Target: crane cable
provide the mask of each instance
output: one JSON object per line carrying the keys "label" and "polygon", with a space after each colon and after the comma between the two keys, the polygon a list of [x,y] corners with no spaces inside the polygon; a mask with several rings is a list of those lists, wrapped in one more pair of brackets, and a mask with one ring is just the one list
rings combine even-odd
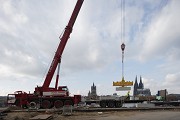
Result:
{"label": "crane cable", "polygon": [[125,37],[125,0],[121,0],[121,39],[122,45],[121,43],[122,57],[122,80],[124,80],[124,57],[125,43],[124,45]]}

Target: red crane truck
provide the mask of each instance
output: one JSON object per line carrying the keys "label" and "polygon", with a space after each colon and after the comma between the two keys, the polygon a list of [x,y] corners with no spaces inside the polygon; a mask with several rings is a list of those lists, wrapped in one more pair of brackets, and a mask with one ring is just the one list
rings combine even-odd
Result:
{"label": "red crane truck", "polygon": [[[46,109],[49,108],[56,107],[54,108],[59,108],[65,105],[71,105],[78,104],[81,100],[81,95],[79,95],[69,96],[69,92],[67,86],[60,86],[58,87],[59,72],[61,60],[61,57],[63,53],[64,49],[72,31],[73,27],[77,17],[82,5],[84,0],[77,0],[77,2],[74,9],[68,24],[66,27],[64,32],[61,38],[60,37],[60,42],[58,47],[56,51],[53,59],[48,72],[46,76],[45,80],[42,86],[41,87],[39,86],[36,87],[34,93],[28,93],[21,91],[17,91],[13,94],[8,94],[7,99],[7,103],[11,105],[14,105],[22,107],[29,107],[27,106],[34,107],[38,107]],[[57,68],[57,73],[55,87],[49,87],[53,77],[56,70]],[[13,96],[15,97],[10,97]]]}

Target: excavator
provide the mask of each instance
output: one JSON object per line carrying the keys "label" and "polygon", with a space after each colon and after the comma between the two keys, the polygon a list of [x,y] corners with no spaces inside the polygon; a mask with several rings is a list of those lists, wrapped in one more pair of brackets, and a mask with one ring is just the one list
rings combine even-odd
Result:
{"label": "excavator", "polygon": [[[66,26],[63,34],[61,38],[60,36],[60,42],[56,51],[53,59],[45,79],[43,85],[41,86],[37,86],[35,89],[34,93],[28,93],[21,91],[17,91],[13,94],[8,94],[7,99],[7,103],[10,105],[14,105],[22,107],[41,108],[47,109],[52,107],[59,108],[63,107],[65,105],[71,105],[78,104],[81,100],[81,95],[79,95],[69,96],[69,91],[67,87],[68,86],[58,86],[59,76],[60,65],[61,61],[61,57],[65,48],[67,42],[70,37],[71,32],[72,34],[73,27],[80,10],[84,0],[77,0],[77,2],[74,9],[67,26]],[[49,87],[55,72],[57,68],[57,73],[56,78],[55,87]]]}

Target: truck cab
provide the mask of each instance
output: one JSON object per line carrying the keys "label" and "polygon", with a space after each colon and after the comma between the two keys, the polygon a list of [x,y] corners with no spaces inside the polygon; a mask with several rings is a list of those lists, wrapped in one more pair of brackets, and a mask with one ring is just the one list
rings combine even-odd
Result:
{"label": "truck cab", "polygon": [[69,90],[67,86],[59,86],[58,89],[58,91],[62,91],[66,92],[66,96],[69,96]]}

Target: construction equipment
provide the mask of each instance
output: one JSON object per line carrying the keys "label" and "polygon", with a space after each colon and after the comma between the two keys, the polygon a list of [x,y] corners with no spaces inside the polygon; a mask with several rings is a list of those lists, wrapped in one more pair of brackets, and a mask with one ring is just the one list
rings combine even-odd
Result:
{"label": "construction equipment", "polygon": [[[122,79],[121,81],[113,82],[113,86],[118,86],[120,87],[116,87],[116,91],[127,91],[131,90],[131,87],[125,87],[128,86],[132,86],[133,84],[133,82],[127,81],[125,81],[124,76],[124,57],[125,43],[124,45],[125,37],[125,12],[124,14],[125,10],[125,0],[121,0],[121,39],[122,45],[121,43],[122,57]],[[103,107],[122,107],[122,104],[125,102],[127,102],[127,98],[126,100],[127,96],[126,98],[120,97],[122,98],[116,99],[112,99],[100,100],[100,106]],[[129,95],[128,97],[129,98]]]}
{"label": "construction equipment", "polygon": [[[60,42],[58,47],[56,51],[53,59],[48,72],[46,76],[45,80],[42,86],[37,86],[33,94],[24,92],[22,91],[17,91],[13,94],[8,94],[8,101],[7,99],[8,104],[24,107],[29,107],[27,106],[34,107],[38,107],[38,106],[42,108],[49,108],[53,107],[58,108],[62,107],[65,105],[72,105],[76,104],[81,101],[81,96],[79,95],[74,95],[73,97],[69,96],[69,92],[67,86],[60,86],[58,87],[59,72],[61,60],[61,57],[63,53],[64,49],[72,31],[73,27],[77,17],[82,5],[84,0],[77,0],[77,2],[74,9],[68,24],[65,29],[63,34],[61,38],[60,36]],[[57,73],[55,87],[49,87],[53,77],[56,70],[57,69]]]}
{"label": "construction equipment", "polygon": [[[128,81],[125,81],[124,76],[124,57],[125,43],[124,44],[125,38],[125,0],[121,0],[121,39],[122,45],[121,43],[122,57],[122,79],[121,81],[113,82],[113,86],[122,86],[117,88],[115,89],[120,91],[123,90],[130,90],[129,88],[131,87],[124,87],[127,86],[132,86],[133,84],[133,80],[132,82]],[[122,90],[121,88],[122,87]]]}

